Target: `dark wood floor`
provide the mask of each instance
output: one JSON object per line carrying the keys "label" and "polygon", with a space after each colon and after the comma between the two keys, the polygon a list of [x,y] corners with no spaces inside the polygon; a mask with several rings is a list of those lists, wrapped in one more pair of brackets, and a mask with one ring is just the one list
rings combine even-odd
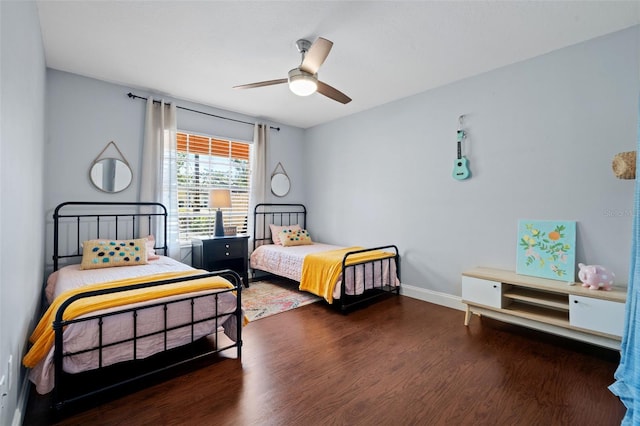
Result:
{"label": "dark wood floor", "polygon": [[[245,329],[242,361],[222,357],[176,377],[93,407],[80,408],[59,424],[73,425],[88,424],[227,425],[440,425],[619,425],[626,409],[608,389],[620,357],[615,352],[475,316],[468,328],[463,326],[463,312],[401,296],[388,299],[344,316],[319,303],[250,323]],[[26,414],[25,425],[48,424],[47,399],[32,394]]]}

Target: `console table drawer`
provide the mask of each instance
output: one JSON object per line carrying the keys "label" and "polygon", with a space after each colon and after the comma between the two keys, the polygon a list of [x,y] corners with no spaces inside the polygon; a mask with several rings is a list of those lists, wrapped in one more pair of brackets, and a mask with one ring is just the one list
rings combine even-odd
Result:
{"label": "console table drawer", "polygon": [[581,296],[570,295],[570,324],[571,326],[617,336],[622,336],[623,332],[625,315],[625,304],[623,303],[604,300]]}
{"label": "console table drawer", "polygon": [[462,279],[462,297],[463,301],[467,301],[486,306],[497,308],[502,308],[503,306],[502,283],[478,278],[463,276]]}

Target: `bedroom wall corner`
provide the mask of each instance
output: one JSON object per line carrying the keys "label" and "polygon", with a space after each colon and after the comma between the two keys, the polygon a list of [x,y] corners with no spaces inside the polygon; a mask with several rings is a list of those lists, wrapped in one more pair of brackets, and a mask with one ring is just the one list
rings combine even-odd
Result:
{"label": "bedroom wall corner", "polygon": [[21,425],[29,388],[25,370],[21,365],[21,359],[27,348],[27,340],[39,312],[44,265],[44,237],[43,206],[45,130],[46,67],[37,7],[35,1],[4,2],[0,3],[1,68],[0,73],[0,319],[0,375],[5,375],[7,396],[3,397],[0,424],[7,425]]}

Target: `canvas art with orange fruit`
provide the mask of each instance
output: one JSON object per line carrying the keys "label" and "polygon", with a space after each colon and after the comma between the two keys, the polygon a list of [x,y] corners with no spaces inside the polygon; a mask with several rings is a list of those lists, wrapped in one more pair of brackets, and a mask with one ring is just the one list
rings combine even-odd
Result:
{"label": "canvas art with orange fruit", "polygon": [[515,273],[571,282],[575,281],[575,257],[576,235],[576,221],[519,220],[518,227],[517,264]]}

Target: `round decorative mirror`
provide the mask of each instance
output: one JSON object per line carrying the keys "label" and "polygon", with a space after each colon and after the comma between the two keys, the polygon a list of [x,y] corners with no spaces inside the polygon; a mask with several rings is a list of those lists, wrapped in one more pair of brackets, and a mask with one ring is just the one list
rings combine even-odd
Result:
{"label": "round decorative mirror", "polygon": [[[288,176],[281,163],[279,162],[273,172],[271,176],[271,191],[275,196],[279,197],[283,197],[287,195],[290,189],[290,181]],[[278,171],[279,168],[282,171]]]}
{"label": "round decorative mirror", "polygon": [[128,164],[119,159],[113,158],[104,158],[99,160],[94,161],[90,170],[90,178],[92,183],[99,189],[105,192],[112,193],[116,193],[128,188],[132,180],[132,172]]}
{"label": "round decorative mirror", "polygon": [[271,181],[271,190],[274,195],[279,197],[283,197],[289,193],[290,187],[290,183],[289,179],[287,175],[282,173],[277,173],[272,176]]}

